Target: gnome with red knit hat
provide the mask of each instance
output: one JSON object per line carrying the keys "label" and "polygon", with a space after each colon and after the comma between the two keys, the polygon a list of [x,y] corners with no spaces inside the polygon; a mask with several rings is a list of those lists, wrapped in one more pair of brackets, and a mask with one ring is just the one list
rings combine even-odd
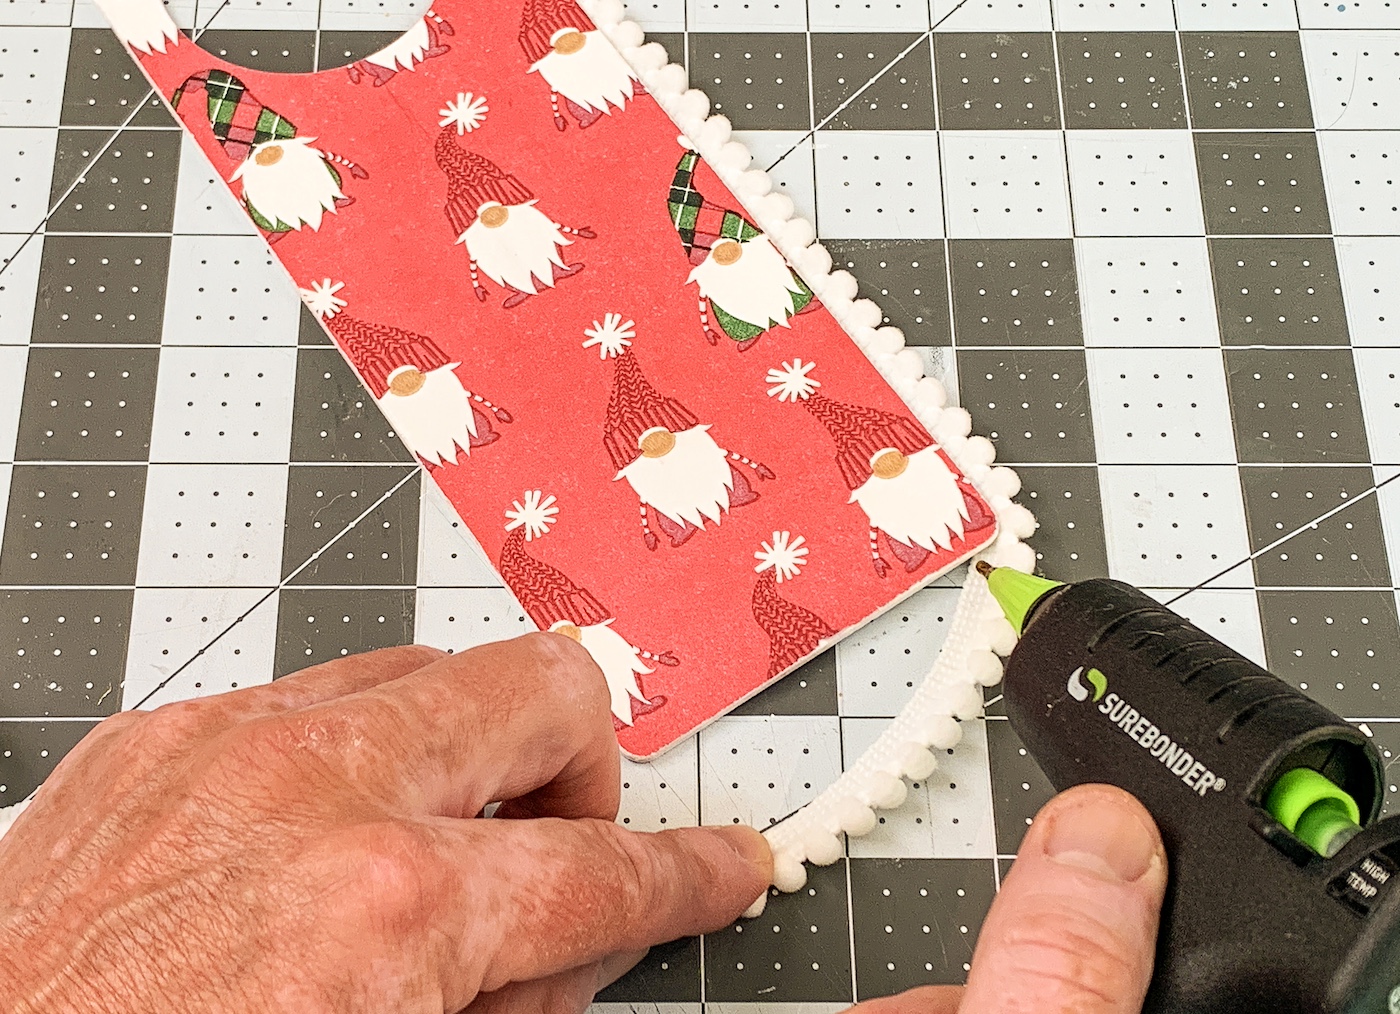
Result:
{"label": "gnome with red knit hat", "polygon": [[436,162],[448,178],[448,189],[445,212],[459,243],[464,244],[468,253],[471,281],[479,301],[488,298],[478,276],[482,273],[510,292],[502,304],[506,309],[516,307],[530,297],[583,270],[584,263],[565,263],[562,249],[573,244],[573,237],[592,239],[597,237],[591,229],[562,226],[536,207],[537,201],[530,190],[483,155],[463,148],[454,135],[471,131],[480,123],[486,108],[468,94],[460,96],[458,105],[449,104],[435,147]]}
{"label": "gnome with red knit hat", "polygon": [[382,412],[406,445],[428,465],[457,464],[459,451],[469,454],[472,448],[495,442],[500,437],[492,422],[509,423],[513,420],[507,411],[464,387],[455,371],[461,364],[451,360],[431,338],[393,326],[361,321],[340,311],[347,303],[337,295],[344,285],[325,279],[300,292],[309,309],[323,321],[364,382]]}
{"label": "gnome with red knit hat", "polygon": [[[191,75],[172,96],[171,103],[193,130],[199,122],[207,124],[229,158],[237,164],[229,182],[241,182],[244,207],[270,243],[304,227],[318,231],[324,212],[333,213],[354,200],[343,192],[344,171],[359,179],[367,178],[367,172],[354,162],[311,145],[317,138],[299,135],[295,125],[256,99],[243,82],[225,71],[213,69]],[[203,108],[197,112],[198,92],[203,94]]]}
{"label": "gnome with red knit hat", "polygon": [[600,357],[614,360],[614,381],[605,419],[604,444],[617,471],[614,479],[626,479],[640,500],[640,513],[645,545],[654,551],[660,542],[650,526],[653,519],[675,548],[686,542],[709,521],[719,525],[723,512],[755,502],[760,496],[752,487],[757,481],[776,477],[767,466],[719,446],[709,432],[711,425],[702,423],[675,398],[662,396],[650,385],[630,347],[634,323],[609,312],[602,323],[585,330],[584,348],[598,346]]}
{"label": "gnome with red knit hat", "polygon": [[546,535],[559,513],[555,498],[532,489],[504,513],[509,520],[505,527],[509,534],[501,553],[499,573],[538,628],[561,634],[581,643],[602,671],[608,684],[615,727],[632,726],[636,718],[656,710],[667,702],[664,696],[645,696],[637,678],[654,672],[643,660],[667,666],[679,666],[679,660],[669,652],[658,653],[637,649],[613,628],[614,616],[587,590],[578,586],[565,573],[529,554],[525,544]]}
{"label": "gnome with red knit hat", "polygon": [[783,581],[795,578],[807,561],[808,549],[802,536],[783,531],[774,531],[771,543],[765,541],[754,555],[759,562],[754,568],[760,575],[755,585],[752,598],[753,615],[770,639],[770,665],[767,677],[772,679],[819,650],[823,642],[835,637],[836,631],[818,615],[783,597],[778,590]]}
{"label": "gnome with red knit hat", "polygon": [[635,73],[611,42],[593,24],[574,0],[526,0],[522,15],[519,40],[531,73],[537,73],[548,84],[555,125],[561,132],[567,128],[567,121],[560,109],[559,97],[581,128],[590,127],[614,108],[622,109],[629,98],[643,91]]}
{"label": "gnome with red knit hat", "polygon": [[950,467],[931,437],[909,418],[879,409],[845,404],[828,398],[817,390],[821,383],[809,375],[816,364],[794,360],[768,372],[769,395],[801,404],[827,429],[835,443],[837,465],[850,493],[850,502],[859,504],[869,519],[872,563],[882,578],[889,568],[880,551],[879,534],[883,533],[891,551],[911,573],[936,552],[951,550],[954,542],[995,523],[994,515],[970,484]]}
{"label": "gnome with red knit hat", "polygon": [[424,61],[446,55],[451,48],[442,40],[455,34],[452,24],[431,9],[407,31],[385,47],[347,66],[346,70],[351,82],[357,84],[367,78],[372,81],[374,87],[381,87],[402,71],[411,71]]}
{"label": "gnome with red knit hat", "polygon": [[686,281],[696,283],[699,290],[699,316],[705,336],[712,345],[717,344],[719,332],[735,342],[740,351],[748,349],[772,326],[790,327],[789,318],[816,305],[811,290],[797,277],[768,237],[739,211],[711,202],[702,193],[695,178],[701,162],[698,153],[686,150],[679,160],[669,192],[668,210],[692,269]]}

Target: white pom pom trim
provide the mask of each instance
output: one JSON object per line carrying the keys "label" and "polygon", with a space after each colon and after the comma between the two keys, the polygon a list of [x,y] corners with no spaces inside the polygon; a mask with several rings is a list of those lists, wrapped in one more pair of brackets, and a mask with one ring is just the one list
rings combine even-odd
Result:
{"label": "white pom pom trim", "polygon": [[[897,328],[881,325],[883,316],[875,302],[858,298],[856,279],[845,271],[833,271],[832,257],[816,240],[812,224],[795,215],[791,200],[774,191],[771,177],[732,136],[731,124],[723,115],[705,116],[710,105],[700,92],[686,90],[685,70],[656,60],[654,44],[637,47],[637,25],[623,20],[617,0],[579,0],[584,9],[623,52],[649,90],[687,138],[838,321],[954,461],[985,496],[998,519],[999,537],[977,558],[1030,572],[1036,556],[1023,541],[1036,527],[1030,512],[1010,500],[1021,488],[1013,471],[993,464],[995,451],[990,441],[971,434],[972,419],[964,409],[947,406],[947,391],[937,378],[924,376],[922,360]],[[793,893],[806,885],[805,861],[826,866],[844,853],[840,834],[864,835],[877,825],[875,810],[900,806],[908,792],[904,781],[925,780],[938,763],[934,751],[952,749],[962,737],[958,722],[982,713],[982,687],[997,684],[1003,671],[1000,659],[1014,647],[1015,633],[990,595],[985,581],[971,566],[940,655],[906,707],[856,763],[801,810],[764,831],[775,854],[774,888]],[[766,893],[745,914],[755,916],[763,911]]]}
{"label": "white pom pom trim", "polygon": [[29,805],[32,799],[32,794],[31,797],[14,804],[0,808],[0,838],[4,835]]}
{"label": "white pom pom trim", "polygon": [[[880,325],[883,317],[875,302],[859,298],[856,280],[847,271],[833,271],[831,255],[816,241],[813,226],[795,214],[791,199],[773,191],[773,179],[760,167],[754,169],[748,148],[733,139],[731,123],[721,115],[709,116],[710,102],[702,91],[687,88],[686,69],[670,63],[663,46],[646,42],[642,27],[624,19],[620,0],[580,0],[581,6],[622,53],[649,92],[677,125],[683,142],[695,148],[799,273],[950,457],[985,496],[998,519],[1000,534],[977,558],[1029,572],[1036,556],[1022,540],[1035,529],[1030,512],[1010,501],[1021,486],[1014,472],[1002,466],[992,467],[994,447],[982,437],[970,437],[972,419],[964,409],[946,406],[946,390],[938,379],[924,376],[921,357],[906,347],[898,328]],[[898,807],[908,794],[905,782],[926,779],[936,768],[935,751],[952,749],[962,737],[959,722],[982,713],[982,688],[1001,679],[1000,660],[1013,648],[1016,634],[991,597],[984,579],[971,566],[940,655],[908,704],[856,763],[800,811],[764,831],[774,852],[774,888],[787,893],[799,890],[807,883],[804,862],[831,864],[845,852],[841,835],[867,835],[877,824],[876,810]],[[519,524],[533,524],[543,534],[552,518],[524,517],[537,508],[547,514],[548,502],[521,505]],[[0,836],[23,810],[23,803],[0,810]],[[745,914],[754,917],[763,911],[766,893]]]}

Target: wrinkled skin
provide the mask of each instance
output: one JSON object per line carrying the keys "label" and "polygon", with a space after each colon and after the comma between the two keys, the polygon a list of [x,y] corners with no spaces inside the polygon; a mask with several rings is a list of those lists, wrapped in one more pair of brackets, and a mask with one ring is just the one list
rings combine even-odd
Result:
{"label": "wrinkled skin", "polygon": [[[605,680],[579,645],[559,635],[537,634],[451,656],[422,647],[395,648],[327,663],[264,686],[107,719],[66,757],[0,845],[0,1008],[8,1012],[414,1012],[582,1009],[598,987],[625,971],[654,943],[727,925],[763,891],[772,873],[767,846],[756,832],[736,827],[637,834],[614,825],[621,784]],[[474,819],[488,803],[507,799],[496,819]]]}
{"label": "wrinkled skin", "polygon": [[1139,1014],[1152,972],[1157,929],[1166,883],[1166,858],[1158,832],[1147,811],[1129,794],[1110,786],[1086,785],[1067,790],[1044,806],[1033,822],[982,926],[966,987],[928,987],[858,1005],[853,1014]]}
{"label": "wrinkled skin", "polygon": [[[421,647],[394,648],[316,666],[266,686],[106,719],[66,757],[0,844],[0,1010],[17,1014],[84,1012],[335,1012],[576,1014],[655,943],[724,927],[761,893],[771,878],[771,857],[761,835],[739,826],[639,834],[618,828],[619,764],[605,680],[579,644],[558,634],[537,634],[452,655]],[[982,928],[967,987],[928,987],[858,1005],[859,1014],[1137,1014],[1146,990],[1167,870],[1162,845],[1149,816],[1131,796],[1104,786],[1081,786],[1053,799],[1035,820]],[[478,817],[494,801],[504,801],[492,819]]]}

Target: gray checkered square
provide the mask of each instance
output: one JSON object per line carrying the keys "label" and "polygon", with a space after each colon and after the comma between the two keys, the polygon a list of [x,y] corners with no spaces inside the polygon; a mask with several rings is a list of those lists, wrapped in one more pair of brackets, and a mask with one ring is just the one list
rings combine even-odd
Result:
{"label": "gray checkered square", "polygon": [[1052,129],[1060,127],[1059,106],[1053,40],[1049,33],[988,34],[940,33],[933,35],[939,95],[939,126],[945,130],[990,129]]}
{"label": "gray checkered square", "polygon": [[1298,32],[1250,32],[1230,33],[1183,33],[1181,40],[1193,126],[1198,129],[1218,128],[1256,130],[1274,128],[1308,128],[1314,124]]}
{"label": "gray checkered square", "polygon": [[1222,341],[1225,345],[1347,345],[1350,340],[1334,245],[1331,238],[1290,237],[1284,238],[1210,239],[1210,250]]}
{"label": "gray checkered square", "polygon": [[692,33],[688,36],[690,80],[710,96],[713,112],[725,114],[736,129],[807,129],[811,127],[806,38],[799,34],[732,35],[708,33]]}
{"label": "gray checkered square", "polygon": [[[932,58],[926,38],[917,34],[856,34],[822,33],[811,36],[811,54],[814,119],[828,129],[933,129],[935,125]],[[885,68],[898,58],[898,63],[882,74]]]}
{"label": "gray checkered square", "polygon": [[48,235],[40,241],[43,245],[31,338],[35,342],[160,344],[171,246],[166,237],[134,236],[113,237]]}
{"label": "gray checkered square", "polygon": [[1195,133],[1195,147],[1207,232],[1211,234],[1324,234],[1332,231],[1315,135],[1311,133],[1221,133]]}
{"label": "gray checkered square", "polygon": [[[110,131],[95,129],[67,129],[60,131],[50,201],[55,202],[75,179],[81,178],[68,200],[48,219],[48,232],[99,232],[104,233],[169,232],[172,224],[181,134],[168,130],[122,130],[109,147]],[[97,162],[88,170],[88,162],[96,156]]]}
{"label": "gray checkered square", "polygon": [[1057,40],[1067,128],[1183,128],[1187,125],[1176,42],[1172,33],[1135,33],[1097,32],[1089,34],[1060,35]]}

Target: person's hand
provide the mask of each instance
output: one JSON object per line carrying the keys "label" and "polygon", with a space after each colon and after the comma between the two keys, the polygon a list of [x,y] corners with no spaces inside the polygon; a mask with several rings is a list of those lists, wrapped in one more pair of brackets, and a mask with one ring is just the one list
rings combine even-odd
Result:
{"label": "person's hand", "polygon": [[1131,795],[1110,786],[1088,785],[1065,791],[1039,812],[983,924],[966,987],[927,987],[857,1005],[854,1014],[1139,1014],[1151,974],[1158,924],[1167,878],[1166,856],[1156,827],[1147,811]]}
{"label": "person's hand", "polygon": [[[725,926],[768,887],[772,857],[759,833],[739,826],[636,834],[614,825],[620,794],[619,756],[603,677],[581,646],[557,634],[536,634],[451,656],[417,646],[331,661],[261,687],[105,719],[63,760],[0,844],[0,1009],[13,1014],[81,1012],[396,1012],[581,1010],[600,986],[623,974],[652,944]],[[474,819],[492,802],[504,800],[494,819]]]}

